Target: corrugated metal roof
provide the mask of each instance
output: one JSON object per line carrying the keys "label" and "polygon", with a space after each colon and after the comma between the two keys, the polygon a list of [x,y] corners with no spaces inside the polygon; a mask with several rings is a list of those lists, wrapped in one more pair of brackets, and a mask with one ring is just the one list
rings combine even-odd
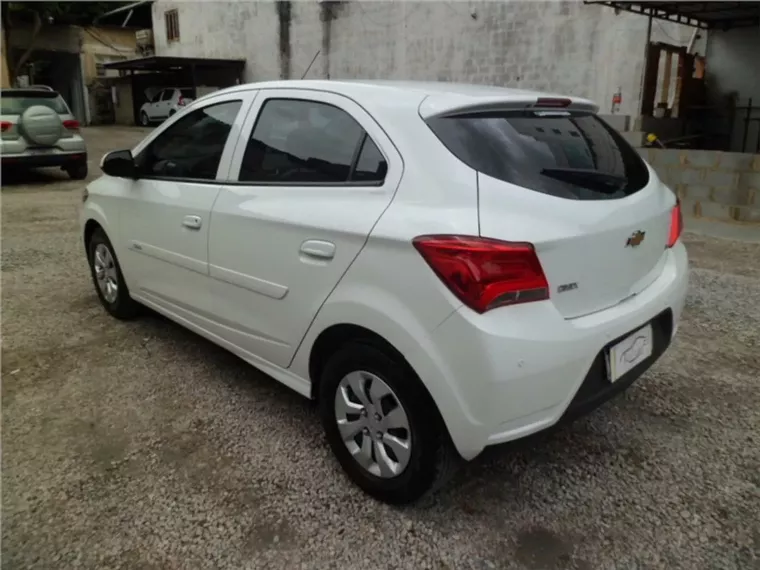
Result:
{"label": "corrugated metal roof", "polygon": [[584,0],[588,4],[601,4],[617,9],[653,17],[657,19],[679,23],[705,29],[729,29],[739,27],[749,27],[756,26],[760,28],[760,1],[704,1],[700,2],[686,1],[673,1],[669,2],[655,1],[637,2]]}

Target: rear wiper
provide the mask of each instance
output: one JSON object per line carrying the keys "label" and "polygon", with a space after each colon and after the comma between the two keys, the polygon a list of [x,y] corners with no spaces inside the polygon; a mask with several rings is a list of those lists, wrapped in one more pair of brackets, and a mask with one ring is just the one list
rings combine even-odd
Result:
{"label": "rear wiper", "polygon": [[561,168],[546,168],[541,170],[540,174],[567,182],[583,184],[600,191],[609,192],[613,192],[621,189],[627,185],[628,180],[625,176],[614,175],[591,169]]}

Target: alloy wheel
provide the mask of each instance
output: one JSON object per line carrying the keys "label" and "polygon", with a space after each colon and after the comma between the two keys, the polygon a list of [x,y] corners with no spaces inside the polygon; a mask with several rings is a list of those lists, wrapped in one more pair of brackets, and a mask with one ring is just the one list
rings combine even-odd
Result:
{"label": "alloy wheel", "polygon": [[97,283],[100,290],[106,302],[113,303],[117,300],[118,294],[118,276],[115,262],[109,249],[104,243],[98,243],[95,249],[93,257],[93,266]]}
{"label": "alloy wheel", "polygon": [[400,475],[408,465],[411,454],[412,439],[409,419],[399,399],[387,383],[376,375],[365,371],[355,371],[346,375],[340,382],[336,391],[334,405],[336,421],[342,440],[356,462],[371,474],[381,478],[391,478]]}

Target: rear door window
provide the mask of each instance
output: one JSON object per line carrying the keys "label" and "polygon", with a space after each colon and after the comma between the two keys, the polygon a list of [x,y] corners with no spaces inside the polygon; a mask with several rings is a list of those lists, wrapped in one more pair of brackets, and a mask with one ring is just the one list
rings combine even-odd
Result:
{"label": "rear door window", "polygon": [[57,113],[62,115],[71,114],[63,98],[57,92],[39,89],[41,90],[30,90],[2,91],[0,102],[0,114],[5,115],[21,115],[30,107],[39,105],[48,107]]}
{"label": "rear door window", "polygon": [[444,145],[459,159],[480,173],[530,189],[558,197],[570,199],[593,200],[622,198],[641,190],[648,182],[649,176],[647,167],[636,151],[615,131],[594,114],[565,111],[530,111],[504,111],[431,118],[426,122]]}
{"label": "rear door window", "polygon": [[299,185],[367,184],[380,185],[388,169],[384,158],[374,143],[354,118],[345,111],[329,104],[313,101],[290,99],[269,99],[262,107],[251,137],[247,144],[239,175],[239,181],[264,184]]}

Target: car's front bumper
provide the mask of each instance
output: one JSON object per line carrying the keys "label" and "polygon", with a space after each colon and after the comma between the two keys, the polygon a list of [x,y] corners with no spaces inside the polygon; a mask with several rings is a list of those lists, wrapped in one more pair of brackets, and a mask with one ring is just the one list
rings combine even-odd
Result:
{"label": "car's front bumper", "polygon": [[2,154],[2,163],[3,167],[13,167],[26,168],[66,166],[83,163],[87,162],[87,152],[62,152],[57,149],[52,149],[46,152],[27,152],[20,154]]}
{"label": "car's front bumper", "polygon": [[[542,430],[591,410],[631,385],[665,352],[674,334],[684,305],[688,279],[687,255],[682,243],[667,251],[667,259],[661,275],[646,290],[614,307],[580,318],[564,319],[549,301],[515,306],[480,315],[461,307],[433,332],[432,338],[437,350],[434,356],[439,379],[451,386],[450,395],[457,402],[438,403],[439,409],[456,409],[457,413],[444,414],[444,419],[457,449],[465,459],[471,459],[488,446],[520,438]],[[650,357],[613,383],[608,380],[605,359],[606,349],[647,323],[653,323],[653,351]]]}

